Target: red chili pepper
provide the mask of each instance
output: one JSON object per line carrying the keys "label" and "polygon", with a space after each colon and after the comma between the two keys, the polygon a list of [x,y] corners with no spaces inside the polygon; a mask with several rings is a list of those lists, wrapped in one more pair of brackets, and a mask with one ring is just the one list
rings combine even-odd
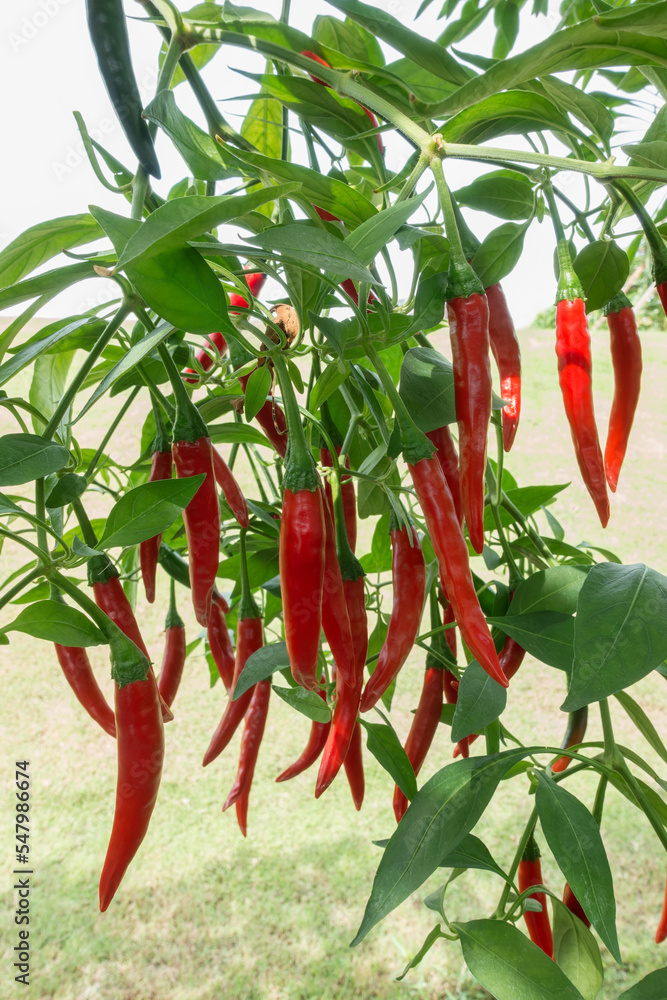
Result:
{"label": "red chili pepper", "polygon": [[414,465],[408,465],[434,550],[439,564],[443,585],[451,602],[456,621],[464,641],[483,668],[490,676],[504,687],[508,687],[508,682],[501,669],[493,641],[479,604],[469,566],[468,552],[457,517],[451,493],[448,488],[438,458],[423,458]]}
{"label": "red chili pepper", "polygon": [[592,391],[592,368],[589,336],[583,299],[576,297],[571,301],[562,297],[557,304],[556,317],[556,352],[558,359],[559,380],[565,409],[582,478],[595,504],[602,526],[606,528],[610,513],[604,465],[595,420]]}
{"label": "red chili pepper", "polygon": [[205,479],[195,495],[183,512],[183,518],[188,546],[189,567],[193,605],[197,621],[202,627],[208,624],[212,597],[219,560],[220,514],[214,474],[211,442],[207,434],[202,434],[193,440],[180,436],[175,425],[172,450],[178,477],[183,478],[205,473]]}
{"label": "red chili pepper", "polygon": [[[155,599],[155,582],[158,557],[162,533],[140,543],[140,558],[141,572],[147,601],[152,604]],[[172,475],[172,460],[171,443],[168,436],[162,427],[158,427],[158,431],[154,442],[149,482],[171,479]]]}
{"label": "red chili pepper", "polygon": [[[314,208],[319,217],[324,221],[335,222],[339,222],[340,220],[338,217],[329,212],[314,205]],[[314,81],[317,82],[322,82],[320,81]]]}
{"label": "red chili pepper", "polygon": [[[418,774],[429,750],[440,722],[443,700],[443,687],[442,668],[435,666],[426,667],[419,703],[415,713],[405,745],[405,750],[416,775]],[[408,806],[407,799],[399,787],[395,786],[393,804],[396,821],[400,822]]]}
{"label": "red chili pepper", "polygon": [[656,931],[655,940],[656,944],[659,944],[667,938],[667,884],[666,886],[662,912],[658,927]]}
{"label": "red chili pepper", "polygon": [[[245,278],[252,296],[257,297],[261,291],[266,281],[267,275],[262,272],[254,272],[250,273],[246,273]],[[237,293],[231,293],[229,297],[230,305],[236,307],[243,309],[249,309],[249,302],[241,295]],[[229,313],[235,314],[232,310]]]}
{"label": "red chili pepper", "polygon": [[351,741],[343,763],[355,807],[358,812],[362,808],[365,790],[365,784],[363,762],[361,725],[357,720],[354,728]]}
{"label": "red chili pepper", "polygon": [[486,295],[474,292],[469,296],[452,298],[447,305],[453,360],[456,412],[459,431],[459,472],[462,508],[471,543],[476,552],[481,553],[484,545],[483,511],[484,507],[487,435],[491,411],[491,375],[489,357],[489,312]]}
{"label": "red chili pepper", "polygon": [[248,528],[249,518],[247,504],[244,496],[230,468],[214,446],[212,446],[213,465],[216,482],[221,489],[236,519],[242,528]]}
{"label": "red chili pepper", "polygon": [[499,372],[502,399],[507,401],[502,410],[503,447],[506,453],[510,451],[518,428],[521,406],[521,363],[520,350],[512,318],[500,282],[485,288],[489,311],[489,332],[490,344]]}
{"label": "red chili pepper", "polygon": [[[358,304],[358,293],[352,279],[349,278],[342,281],[340,287],[345,291],[355,304]],[[378,298],[371,289],[369,292],[368,300],[369,304]]]}
{"label": "red chili pepper", "polygon": [[[446,642],[453,657],[456,661],[457,655],[457,647],[456,632],[455,628],[449,628],[444,632]],[[451,602],[444,595],[447,602],[443,612],[443,625],[455,624],[456,620]]]}
{"label": "red chili pepper", "polygon": [[437,457],[441,465],[445,479],[452,495],[458,520],[463,526],[463,515],[461,503],[458,457],[448,425],[443,426],[426,434],[437,449]]}
{"label": "red chili pepper", "polygon": [[386,637],[376,667],[365,687],[361,701],[361,711],[365,712],[373,708],[395,678],[412,650],[419,629],[424,601],[426,576],[424,559],[417,533],[412,524],[409,530],[404,526],[399,526],[393,517],[391,522],[393,605]]}
{"label": "red chili pepper", "polygon": [[243,835],[246,836],[248,798],[265,726],[271,692],[271,680],[262,680],[256,685],[246,715],[240,750],[239,765],[235,781],[223,807],[223,812],[236,802],[241,802],[241,808],[237,810],[237,819]]}
{"label": "red chili pepper", "polygon": [[63,673],[76,697],[82,706],[95,721],[111,736],[115,737],[116,733],[114,713],[101,690],[94,675],[86,650],[81,647],[68,647],[55,643],[55,648],[58,660]]}
{"label": "red chili pepper", "polygon": [[342,682],[339,673],[336,678],[336,700],[329,735],[323,753],[316,784],[315,797],[319,798],[332,782],[338,773],[347,755],[356,725],[362,687],[362,679],[352,688]]}
{"label": "red chili pepper", "polygon": [[[288,439],[285,415],[280,405],[273,400],[267,401],[262,406],[255,418],[278,454],[284,458],[286,454]],[[239,381],[245,391],[249,375],[239,376]]]}
{"label": "red chili pepper", "polygon": [[[547,908],[545,892],[536,892],[527,897],[540,903],[542,907],[542,912],[525,911],[524,916],[530,939],[551,958],[553,958],[553,940]],[[533,837],[531,835],[518,868],[518,886],[521,893],[532,886],[544,884],[541,870],[540,853]]]}
{"label": "red chili pepper", "polygon": [[[345,523],[349,544],[353,553],[356,549],[357,529],[356,494],[353,479],[349,476],[341,475],[341,491],[344,511]],[[329,468],[333,466],[333,461],[329,448],[320,448],[320,460],[322,465]],[[333,516],[333,504],[331,486],[327,478],[325,481],[325,490],[328,503]],[[336,445],[336,452],[340,457],[341,447]],[[349,468],[349,457],[346,456],[345,466]]]}
{"label": "red chili pepper", "polygon": [[626,452],[628,441],[640,395],[642,367],[642,350],[633,309],[629,299],[621,292],[605,308],[610,335],[611,354],[614,371],[614,395],[611,410],[604,458],[607,481],[612,492],[616,491],[619,474]]}
{"label": "red chili pepper", "polygon": [[99,905],[102,912],[107,909],[128,867],[145,837],[158,794],[164,759],[164,734],[158,690],[153,673],[149,670],[145,680],[137,680],[121,686],[115,682],[115,712],[118,753],[118,779],[113,826],[99,885]]}
{"label": "red chili pepper", "polygon": [[[288,767],[276,778],[276,782],[281,782],[291,779],[311,767],[320,756],[324,748],[331,726],[331,721],[324,723],[312,721],[308,742],[302,753],[293,764]],[[322,688],[318,693],[326,704],[326,694]],[[323,674],[320,682],[323,684],[325,679]]]}
{"label": "red chili pepper", "polygon": [[[198,348],[195,353],[196,359],[206,373],[215,365],[215,354],[203,348]],[[224,354],[227,348],[227,341],[221,332],[213,332],[207,335],[206,339],[217,351],[220,356]],[[197,384],[200,378],[192,368],[185,368],[185,374],[195,376],[192,378],[186,378],[185,381],[190,384]],[[247,303],[239,296],[236,297],[242,300],[239,304],[244,304],[247,308]],[[230,301],[235,296],[230,296]]]}
{"label": "red chili pepper", "polygon": [[499,661],[502,669],[508,681],[514,676],[522,664],[525,656],[525,651],[512,637],[507,637],[499,655]]}
{"label": "red chili pepper", "polygon": [[180,684],[186,657],[186,644],[184,624],[177,611],[175,601],[175,584],[172,578],[170,590],[170,603],[165,623],[165,644],[162,664],[158,680],[158,689],[161,697],[168,706],[172,705]]}
{"label": "red chili pepper", "polygon": [[325,496],[322,491],[322,502],[326,534],[325,551],[325,564],[322,595],[322,626],[338,671],[346,684],[353,686],[356,681],[353,643],[340,566],[338,560],[334,524],[331,510]]}
{"label": "red chili pepper", "polygon": [[[330,64],[325,60],[312,51],[306,50],[302,50],[301,54],[310,58],[318,62],[327,68],[331,68]],[[378,119],[374,113],[360,104],[359,105],[368,117],[374,128],[378,127]],[[330,85],[312,74],[308,73],[314,82],[330,89]],[[377,134],[378,149],[382,155],[384,152],[384,145],[380,134]]]}
{"label": "red chili pepper", "polygon": [[[586,733],[588,717],[588,707],[586,706],[569,714],[567,727],[565,736],[561,746],[562,749],[568,749],[582,742]],[[563,772],[571,762],[572,758],[564,754],[556,760],[552,766],[552,770],[557,773]]]}
{"label": "red chili pepper", "polygon": [[656,287],[666,315],[667,315],[667,281],[664,281],[656,286]]}
{"label": "red chili pepper", "polygon": [[224,615],[218,603],[213,599],[207,632],[207,638],[210,651],[221,679],[228,693],[232,688],[235,666],[235,656]]}
{"label": "red chili pepper", "polygon": [[571,912],[575,915],[588,927],[590,927],[590,922],[585,913],[581,905],[570,888],[569,883],[565,883],[563,898],[563,902]]}

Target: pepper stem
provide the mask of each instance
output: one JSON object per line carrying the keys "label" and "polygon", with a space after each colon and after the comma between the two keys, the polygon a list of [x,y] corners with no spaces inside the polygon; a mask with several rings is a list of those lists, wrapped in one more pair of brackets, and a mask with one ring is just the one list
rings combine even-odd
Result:
{"label": "pepper stem", "polygon": [[172,577],[170,580],[170,598],[168,610],[165,622],[165,630],[176,627],[184,627],[184,624],[178,613],[175,596],[175,581]]}
{"label": "pepper stem", "polygon": [[208,429],[197,408],[191,399],[167,347],[162,342],[157,348],[160,357],[164,365],[173,390],[176,403],[176,410],[173,429],[174,440],[194,442],[203,437],[208,437]]}
{"label": "pepper stem", "polygon": [[557,241],[557,249],[559,268],[559,277],[556,301],[566,300],[571,302],[578,298],[583,300],[585,296],[581,283],[573,267],[568,241],[566,239],[555,196],[551,182],[547,181],[543,186],[544,193],[547,200]]}
{"label": "pepper stem", "polygon": [[422,459],[430,459],[436,450],[431,441],[419,429],[410,415],[405,404],[401,398],[391,376],[374,345],[369,341],[366,346],[368,358],[372,363],[393,406],[400,430],[402,451],[406,460],[409,464],[414,465]]}
{"label": "pepper stem", "polygon": [[289,441],[283,485],[285,489],[295,492],[306,489],[312,492],[319,488],[319,479],[314,461],[306,441],[298,403],[284,357],[278,352],[272,357],[284,405]]}
{"label": "pepper stem", "polygon": [[631,186],[623,181],[618,181],[613,185],[621,194],[631,208],[638,220],[643,230],[651,252],[653,267],[653,277],[657,285],[667,282],[667,249],[660,233],[647,210]]}

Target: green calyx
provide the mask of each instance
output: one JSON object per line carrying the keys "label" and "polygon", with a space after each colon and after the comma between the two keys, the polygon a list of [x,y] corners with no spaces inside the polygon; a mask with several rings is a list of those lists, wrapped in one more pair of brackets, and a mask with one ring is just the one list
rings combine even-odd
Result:
{"label": "green calyx", "polygon": [[449,267],[446,297],[448,301],[458,298],[468,298],[474,294],[485,294],[483,285],[468,261],[457,261],[451,258]]}
{"label": "green calyx", "polygon": [[107,555],[99,555],[88,560],[87,570],[88,582],[90,586],[99,583],[105,584],[111,579],[120,575]]}
{"label": "green calyx", "polygon": [[285,471],[283,477],[283,488],[293,493],[297,493],[303,490],[313,492],[321,487],[315,461],[308,451],[309,464],[306,464],[300,457],[298,461],[291,459],[294,453],[291,447],[286,457]]}
{"label": "green calyx", "polygon": [[471,261],[481,246],[480,242],[470,229],[467,224],[456,201],[452,197],[452,205],[464,255],[467,261]]}
{"label": "green calyx", "polygon": [[238,620],[256,618],[261,618],[261,612],[252,594],[249,579],[247,563],[246,538],[247,529],[242,529],[240,533],[240,562],[241,584],[241,595],[237,613]]}
{"label": "green calyx", "polygon": [[107,629],[106,634],[110,647],[111,674],[112,678],[121,688],[132,682],[146,680],[150,669],[150,663],[144,653],[109,620],[112,629]]}
{"label": "green calyx", "polygon": [[623,309],[628,307],[632,308],[632,304],[628,297],[621,291],[615,296],[605,305],[604,310],[605,317],[606,316],[620,312]]}
{"label": "green calyx", "polygon": [[151,446],[151,454],[168,452],[171,451],[171,436],[169,431],[162,418],[159,406],[154,405],[153,409],[156,428],[156,433]]}
{"label": "green calyx", "polygon": [[165,631],[171,628],[179,627],[181,628],[185,627],[183,621],[177,611],[175,599],[175,583],[173,577],[170,582],[170,601],[165,623]]}
{"label": "green calyx", "polygon": [[541,855],[534,836],[532,834],[527,842],[523,852],[522,859],[524,861],[534,862],[540,859]]}
{"label": "green calyx", "polygon": [[559,269],[559,278],[556,301],[566,300],[571,302],[577,299],[585,299],[584,290],[573,266],[567,240],[563,237],[558,240],[557,246]]}
{"label": "green calyx", "polygon": [[173,437],[175,442],[186,441],[193,443],[203,437],[209,436],[206,424],[192,400],[169,351],[165,344],[161,343],[157,349],[165,368],[174,393],[176,408],[173,429]]}
{"label": "green calyx", "polygon": [[279,351],[273,355],[274,365],[285,409],[289,445],[285,460],[285,469],[282,486],[294,493],[306,490],[313,492],[320,487],[320,482],[314,459],[307,444],[299,407],[285,359]]}

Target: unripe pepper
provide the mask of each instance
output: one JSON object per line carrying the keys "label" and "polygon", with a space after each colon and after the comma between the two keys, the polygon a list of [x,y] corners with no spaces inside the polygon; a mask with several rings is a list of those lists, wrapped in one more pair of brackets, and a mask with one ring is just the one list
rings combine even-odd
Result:
{"label": "unripe pepper", "polygon": [[172,705],[180,684],[186,657],[186,644],[184,624],[177,611],[175,600],[175,584],[172,578],[170,586],[170,602],[165,624],[165,645],[162,664],[158,680],[158,690],[163,700],[168,706]]}
{"label": "unripe pepper", "polygon": [[[149,482],[171,479],[173,462],[171,447],[171,440],[156,409],[156,436],[152,445],[152,458]],[[158,557],[162,533],[140,543],[140,560],[141,572],[147,601],[152,604],[155,599],[155,582]]]}
{"label": "unripe pepper", "polygon": [[436,430],[427,432],[427,436],[437,449],[437,457],[441,465],[445,479],[452,495],[459,523],[463,526],[463,515],[461,503],[458,457],[454,443],[448,426],[444,425]]}
{"label": "unripe pepper", "polygon": [[373,708],[395,678],[412,650],[418,632],[422,614],[425,592],[426,573],[424,560],[418,535],[413,526],[409,528],[398,524],[392,511],[390,526],[392,550],[392,568],[393,602],[391,615],[386,637],[376,667],[366,685],[361,701],[361,711],[365,712]]}
{"label": "unripe pepper", "polygon": [[[525,911],[524,917],[531,940],[553,960],[553,939],[547,907],[545,893],[541,892],[531,893],[528,898],[535,900],[541,904],[542,908],[541,912]],[[521,893],[534,885],[543,885],[539,850],[532,835],[528,842],[518,869],[518,886]]]}
{"label": "unripe pepper", "polygon": [[[585,706],[569,714],[566,733],[562,745],[562,749],[568,749],[582,742],[585,736],[588,718],[588,706]],[[565,754],[556,760],[552,766],[552,770],[557,773],[564,771],[573,759]]]}
{"label": "unripe pepper", "polygon": [[629,300],[621,291],[605,308],[610,335],[611,354],[614,371],[614,395],[611,410],[604,458],[607,481],[612,492],[616,491],[619,474],[626,450],[641,390],[642,358],[641,342],[638,335],[635,315]]}

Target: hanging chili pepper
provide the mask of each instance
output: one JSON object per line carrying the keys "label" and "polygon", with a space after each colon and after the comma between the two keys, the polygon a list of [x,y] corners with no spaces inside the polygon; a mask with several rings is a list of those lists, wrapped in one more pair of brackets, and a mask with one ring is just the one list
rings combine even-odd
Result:
{"label": "hanging chili pepper", "polygon": [[229,693],[232,689],[235,666],[235,656],[225,618],[224,613],[219,605],[213,599],[207,630],[207,638],[210,651],[225,689]]}
{"label": "hanging chili pepper", "polygon": [[213,465],[216,482],[221,489],[236,519],[242,528],[247,528],[249,524],[249,518],[247,504],[244,496],[230,468],[214,446],[212,446]]}
{"label": "hanging chili pepper", "polygon": [[612,492],[616,491],[618,478],[625,454],[640,394],[642,367],[642,351],[633,309],[629,300],[621,291],[605,308],[610,335],[611,354],[614,371],[614,395],[611,410],[604,458],[607,481]]}
{"label": "hanging chili pepper", "polygon": [[590,927],[590,922],[579,902],[572,891],[567,881],[565,884],[563,896],[563,902],[571,912],[575,915],[588,927]]}
{"label": "hanging chili pepper", "polygon": [[338,560],[334,524],[331,510],[323,490],[322,493],[323,514],[326,532],[325,553],[325,564],[322,597],[322,627],[338,671],[346,684],[354,686],[356,681],[353,643],[340,566]]}
{"label": "hanging chili pepper", "polygon": [[[291,779],[311,767],[320,756],[324,748],[331,726],[331,722],[322,723],[317,721],[312,721],[308,740],[303,752],[292,765],[287,768],[276,778],[276,782],[281,782]],[[318,693],[326,704],[326,693],[322,687]],[[320,682],[323,686],[326,676],[322,675]]]}
{"label": "hanging chili pepper", "polygon": [[[196,359],[205,372],[210,371],[215,362],[215,354],[210,353],[210,351],[203,348],[198,348],[195,353]],[[206,339],[217,352],[221,357],[225,352],[227,348],[227,341],[221,332],[213,332],[207,335]],[[192,378],[186,378],[185,381],[190,384],[197,384],[200,378],[192,368],[185,368],[185,374],[195,376]],[[241,304],[247,305],[244,299],[241,299]],[[230,296],[230,300],[235,296]]]}
{"label": "hanging chili pepper", "polygon": [[499,661],[502,669],[508,681],[515,675],[523,662],[525,655],[525,651],[512,637],[507,637],[499,655]]}
{"label": "hanging chili pepper", "polygon": [[[341,489],[347,535],[353,553],[356,549],[357,529],[356,496],[354,483],[351,477],[342,474],[341,479]],[[333,467],[333,461],[329,448],[321,447],[320,452],[320,460],[322,465],[329,468]],[[333,516],[333,505],[330,482],[325,478],[324,485],[328,504]],[[340,456],[341,446],[335,445],[337,455]],[[349,457],[346,455],[345,464],[349,469]],[[322,410],[327,405],[322,404]]]}
{"label": "hanging chili pepper", "polygon": [[[428,657],[419,703],[413,718],[404,749],[417,776],[423,764],[440,722],[443,700],[443,672],[440,666],[428,665]],[[394,790],[393,805],[396,821],[400,822],[408,806],[407,798],[397,785]]]}
{"label": "hanging chili pepper", "polygon": [[521,362],[520,349],[513,322],[501,284],[497,283],[485,288],[489,311],[489,331],[490,345],[499,371],[501,396],[506,402],[502,410],[503,447],[505,452],[510,452],[518,427],[521,408]]}
{"label": "hanging chili pepper", "polygon": [[135,155],[146,172],[159,179],[161,174],[148,124],[142,116],[142,104],[133,68],[122,0],[86,0],[86,10],[89,31],[97,59],[101,75],[113,107],[126,137]]}
{"label": "hanging chili pepper", "polygon": [[437,457],[441,465],[445,479],[452,495],[458,520],[463,526],[463,515],[461,503],[458,460],[456,449],[448,425],[429,432],[425,435],[430,439],[437,449]]}
{"label": "hanging chili pepper", "polygon": [[[302,50],[301,54],[316,61],[327,68],[332,68],[328,62],[314,52],[307,50]],[[373,112],[366,108],[358,102],[354,102],[360,106],[370,120],[373,127],[377,128],[379,124],[376,116]],[[381,135],[378,133],[376,136],[380,155],[384,154],[385,149]],[[308,73],[314,82],[330,89],[330,85],[312,74]]]}
{"label": "hanging chili pepper", "polygon": [[[172,463],[171,440],[156,407],[155,411],[156,427],[156,436],[152,445],[152,458],[149,482],[171,479],[172,475]],[[162,534],[159,534],[140,543],[140,560],[141,572],[147,601],[152,604],[155,599],[155,583],[157,563]]]}
{"label": "hanging chili pepper", "polygon": [[358,720],[355,725],[349,747],[343,762],[354,804],[357,811],[361,810],[365,792],[365,784],[363,764],[362,737],[360,724]]}
{"label": "hanging chili pepper", "polygon": [[[445,641],[455,661],[457,658],[457,644],[455,628],[450,628],[445,630]],[[456,621],[453,608],[444,590],[443,592],[446,603],[443,610],[443,625],[448,625],[455,624]]]}
{"label": "hanging chili pepper", "polygon": [[252,781],[265,726],[271,692],[271,680],[262,680],[256,685],[246,715],[240,750],[239,765],[235,781],[223,807],[223,812],[236,802],[241,801],[242,805],[237,812],[237,819],[244,837],[247,829],[247,804]]}
{"label": "hanging chili pepper", "polygon": [[331,726],[321,761],[316,784],[315,797],[319,798],[332,782],[338,773],[347,755],[357,722],[358,711],[360,702],[363,676],[353,688],[343,683],[339,673],[336,677],[336,698]]}
{"label": "hanging chili pepper", "polygon": [[[241,595],[237,613],[237,632],[236,653],[231,684],[228,691],[233,694],[241,674],[250,656],[263,646],[263,633],[261,613],[253,597],[248,577],[246,547],[246,532],[242,529],[240,537],[240,557]],[[206,766],[220,755],[232,738],[238,726],[250,707],[255,685],[234,700],[229,700],[204,756],[203,766]]]}
{"label": "hanging chili pepper", "polygon": [[392,510],[390,525],[392,556],[393,605],[385,641],[380,652],[376,667],[366,685],[361,700],[361,711],[365,712],[373,708],[395,678],[412,650],[419,628],[424,603],[426,575],[424,559],[418,535],[411,523],[409,529],[398,523]]}
{"label": "hanging chili pepper", "polygon": [[[248,273],[248,268],[252,265],[247,265],[246,272],[244,276],[253,297],[257,297],[261,291],[267,279],[267,275],[262,272],[252,272]],[[237,293],[231,293],[229,297],[230,306],[245,309],[249,309],[249,303],[243,296]]]}
{"label": "hanging chili pepper", "polygon": [[336,222],[340,222],[339,218],[331,213],[321,208],[316,205],[313,206],[318,215],[323,221]]}
{"label": "hanging chili pepper", "polygon": [[123,588],[117,571],[106,555],[91,558],[88,562],[88,581],[92,588],[96,604],[142,652],[150,661],[150,658],[132,608]]}
{"label": "hanging chili pepper", "polygon": [[[568,714],[568,722],[565,736],[561,745],[561,749],[568,749],[582,742],[585,736],[588,718],[588,705]],[[552,765],[552,770],[557,773],[563,772],[571,762],[572,758],[564,754],[556,760]]]}
{"label": "hanging chili pepper", "polygon": [[175,584],[172,578],[170,586],[170,603],[165,622],[165,644],[162,664],[158,680],[158,690],[163,700],[168,706],[172,705],[180,684],[186,657],[186,645],[184,624],[177,611],[175,600]]}
{"label": "hanging chili pepper", "polygon": [[67,647],[54,642],[57,658],[64,675],[77,699],[90,716],[112,737],[116,736],[114,713],[101,690],[94,675],[86,650],[81,647]]}
{"label": "hanging chili pepper", "polygon": [[666,886],[662,912],[658,927],[656,931],[655,940],[656,944],[662,943],[667,937],[667,884]]}
{"label": "hanging chili pepper", "polygon": [[[285,457],[288,439],[285,415],[281,407],[273,400],[266,401],[254,418],[259,424],[276,451],[281,457]],[[234,341],[230,345],[230,354],[234,368],[240,368],[252,360],[252,355],[238,343]],[[239,381],[244,392],[251,373],[239,376]]]}
{"label": "hanging chili pepper", "polygon": [[[546,896],[544,892],[531,893],[528,898],[535,900],[543,906],[541,912],[526,910],[524,916],[530,939],[551,958],[553,958],[553,941],[546,901]],[[541,869],[540,854],[533,836],[531,835],[518,868],[518,886],[521,893],[535,885],[542,885],[543,881]]]}

